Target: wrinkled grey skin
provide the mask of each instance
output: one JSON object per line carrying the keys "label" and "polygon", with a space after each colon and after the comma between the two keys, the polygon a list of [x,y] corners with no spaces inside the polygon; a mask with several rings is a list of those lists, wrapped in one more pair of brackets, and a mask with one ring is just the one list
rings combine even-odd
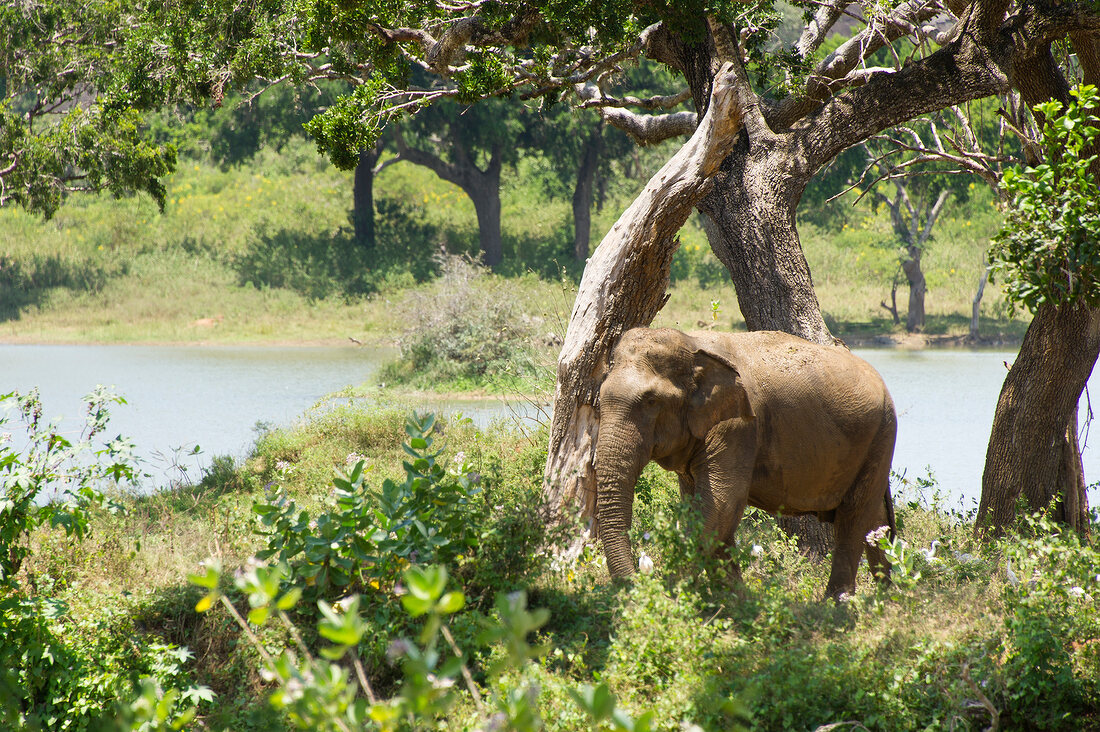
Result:
{"label": "wrinkled grey skin", "polygon": [[679,476],[682,497],[698,499],[706,526],[729,548],[746,505],[784,514],[813,513],[834,523],[837,541],[826,593],[832,597],[854,592],[858,562],[866,547],[872,571],[888,576],[890,566],[880,550],[866,546],[865,535],[883,525],[894,528],[888,478],[897,433],[894,404],[878,372],[844,348],[822,346],[779,332],[719,333],[636,328],[625,333],[613,352],[612,364],[600,390],[600,422],[596,451],[599,529],[611,576],[621,578],[634,573],[634,560],[628,538],[636,480],[651,459]]}

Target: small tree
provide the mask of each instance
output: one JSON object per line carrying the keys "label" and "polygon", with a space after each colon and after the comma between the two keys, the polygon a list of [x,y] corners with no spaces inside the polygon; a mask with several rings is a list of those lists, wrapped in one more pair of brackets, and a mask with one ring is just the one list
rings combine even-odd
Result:
{"label": "small tree", "polygon": [[1036,116],[1042,121],[1042,146],[1047,160],[1022,170],[1005,170],[1003,188],[1013,197],[1003,228],[995,238],[990,257],[993,273],[1001,278],[1010,303],[1028,308],[1035,315],[1022,343],[1020,353],[1007,376],[999,398],[987,452],[978,517],[979,530],[989,525],[999,534],[1016,518],[1018,503],[1022,496],[1033,511],[1055,504],[1055,518],[1084,533],[1088,526],[1088,505],[1077,437],[1077,404],[1100,351],[1100,193],[1097,189],[1098,158],[1096,148],[1100,119],[1094,112],[1100,100],[1092,85],[1069,90],[1068,101],[1051,100],[1035,106]]}

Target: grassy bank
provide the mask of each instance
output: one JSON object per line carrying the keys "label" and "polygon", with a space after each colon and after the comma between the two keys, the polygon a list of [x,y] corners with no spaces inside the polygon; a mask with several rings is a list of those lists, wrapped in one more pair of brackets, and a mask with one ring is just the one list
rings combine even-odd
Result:
{"label": "grassy bank", "polygon": [[[388,167],[377,180],[380,251],[365,256],[350,245],[351,177],[330,167],[306,142],[292,142],[280,152],[266,151],[250,165],[223,170],[203,162],[185,161],[168,182],[168,207],[162,215],[147,198],[76,197],[48,223],[11,208],[0,211],[0,335],[6,342],[215,343],[336,343],[354,339],[389,343],[403,334],[408,323],[401,315],[431,295],[421,282],[434,274],[433,254],[442,247],[455,254],[476,250],[476,216],[466,196],[421,168],[405,164]],[[824,224],[803,223],[801,234],[828,324],[841,337],[861,337],[899,332],[879,303],[887,298],[897,266],[887,216],[861,207],[841,211]],[[570,225],[568,202],[549,196],[530,162],[507,174],[502,188],[507,288],[522,315],[541,318],[560,335],[572,304],[572,292],[559,281],[563,266],[575,278],[578,268],[569,261]],[[981,190],[944,216],[925,258],[930,335],[965,334],[986,243],[1000,220]],[[712,301],[718,301],[720,322],[737,328],[740,319],[728,278],[709,250],[697,219],[684,228],[669,302],[656,323],[689,328],[712,320]],[[1024,323],[1007,317],[995,287],[990,287],[983,303],[983,333],[995,338],[1018,338]],[[593,240],[597,242],[641,185],[641,180],[618,180],[594,220]],[[898,291],[903,315],[906,291]],[[512,282],[526,271],[536,276]]]}
{"label": "grassy bank", "polygon": [[[1100,554],[1040,522],[999,543],[982,547],[971,538],[970,519],[939,507],[933,485],[895,486],[899,531],[908,544],[892,544],[895,583],[891,589],[877,590],[862,568],[858,595],[841,605],[821,600],[828,564],[808,561],[766,515],[749,511],[739,536],[744,584],[730,587],[721,578],[722,566],[707,558],[698,518],[680,506],[674,478],[650,465],[639,484],[632,535],[634,546],[652,556],[657,570],[627,586],[613,585],[594,546],[576,555],[559,553],[574,533],[547,530],[537,511],[546,435],[524,437],[504,429],[478,430],[467,421],[444,424],[429,434],[436,444],[419,443],[401,408],[344,406],[297,427],[264,434],[243,464],[217,459],[201,484],[119,501],[126,511],[97,512],[83,540],[44,526],[33,534],[18,593],[53,609],[37,632],[69,660],[65,672],[28,656],[23,663],[44,665],[51,683],[38,697],[68,706],[73,729],[84,729],[135,692],[127,686],[155,660],[174,669],[155,677],[180,688],[200,683],[217,694],[215,702],[200,701],[194,729],[276,730],[294,727],[266,698],[280,688],[277,674],[264,673],[262,656],[296,643],[274,616],[249,640],[223,604],[195,612],[204,591],[186,579],[212,558],[223,568],[219,588],[242,615],[262,601],[235,588],[263,575],[248,559],[265,550],[289,563],[278,593],[297,584],[304,594],[287,617],[313,652],[330,642],[317,635],[317,601],[360,595],[354,654],[381,700],[430,694],[420,728],[477,729],[512,689],[552,730],[589,730],[598,726],[569,693],[602,684],[636,722],[651,712],[652,729],[677,730],[692,722],[702,729],[812,730],[835,722],[873,730],[979,730],[997,716],[1002,729],[1093,729],[1100,725],[1100,630],[1095,576],[1100,574]],[[471,678],[436,667],[437,686],[417,687],[408,655],[424,641],[424,619],[410,617],[400,596],[415,564],[448,567],[447,590],[464,593],[464,608],[439,615],[465,656]],[[495,598],[524,589],[526,607],[550,612],[532,633],[508,636],[520,613]],[[406,527],[377,533],[379,522],[415,513],[425,533]],[[350,472],[362,460],[362,476],[334,486],[333,471]],[[437,471],[418,462],[441,446]],[[1008,582],[1009,568],[1025,581]]]}

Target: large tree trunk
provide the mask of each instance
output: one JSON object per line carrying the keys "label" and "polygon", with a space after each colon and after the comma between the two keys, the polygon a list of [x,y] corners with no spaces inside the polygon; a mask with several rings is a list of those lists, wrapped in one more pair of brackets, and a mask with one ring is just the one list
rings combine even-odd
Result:
{"label": "large tree trunk", "polygon": [[375,245],[375,216],[373,194],[374,168],[380,155],[380,147],[374,146],[360,151],[354,174],[352,219],[356,241],[361,248],[373,249]]}
{"label": "large tree trunk", "polygon": [[999,535],[1018,517],[1017,504],[1022,497],[1030,510],[1039,510],[1055,502],[1055,519],[1083,533],[1087,531],[1087,499],[1076,434],[1078,402],[1100,352],[1100,309],[1094,310],[1081,305],[1063,306],[1041,305],[1026,333],[1019,353],[1005,380],[998,401],[987,452],[977,522],[979,533],[991,529],[993,535]]}
{"label": "large tree trunk", "polygon": [[499,144],[493,147],[487,167],[483,170],[479,168],[467,149],[456,139],[452,139],[452,155],[455,162],[448,162],[433,153],[407,145],[398,126],[394,130],[394,139],[398,149],[397,159],[404,160],[429,168],[441,178],[460,187],[473,202],[479,225],[479,241],[483,262],[495,270],[503,261],[501,225],[500,180],[503,163],[503,152]]}
{"label": "large tree trunk", "polygon": [[794,213],[808,177],[795,174],[791,163],[792,151],[783,149],[780,143],[747,145],[743,140],[723,166],[715,186],[699,205],[712,249],[731,274],[739,306],[749,330],[780,330],[821,344],[832,344],[834,340],[822,317],[808,265],[802,250],[794,220]]}
{"label": "large tree trunk", "polygon": [[611,350],[625,329],[649,324],[665,301],[672,256],[679,243],[676,235],[700,197],[706,193],[715,172],[728,154],[742,121],[742,102],[737,93],[749,88],[741,70],[727,64],[715,78],[709,108],[693,136],[658,172],[603,239],[585,267],[558,364],[558,373],[544,486],[548,508],[555,517],[577,510],[582,518],[595,520],[596,488],[594,454],[599,422],[598,385],[608,366]]}
{"label": "large tree trunk", "polygon": [[[1088,533],[1087,498],[1077,436],[1077,411],[1080,397],[1100,353],[1100,309],[1090,309],[1082,304],[1057,306],[1041,305],[1026,333],[1019,353],[1002,387],[988,445],[976,531],[998,536],[1015,520],[1017,503],[1022,496],[1031,510],[1038,510],[1055,501],[1055,518],[1082,533]],[[1068,86],[1048,47],[1023,68],[1014,82],[1029,107],[1052,98],[1068,103]],[[1095,33],[1071,36],[1082,67],[1085,84],[1100,84],[1100,50]],[[1100,159],[1094,159],[1089,170],[1095,180],[1100,176]]]}
{"label": "large tree trunk", "polygon": [[925,278],[921,267],[922,247],[910,245],[906,249],[906,255],[901,264],[909,285],[909,294],[906,330],[910,333],[920,333],[925,327],[925,295],[927,290]]}
{"label": "large tree trunk", "polygon": [[578,170],[576,184],[572,199],[572,205],[574,224],[574,238],[573,249],[575,261],[583,262],[589,257],[591,229],[591,212],[594,196],[594,183],[602,145],[602,130],[603,126],[602,121],[595,129],[584,145]]}

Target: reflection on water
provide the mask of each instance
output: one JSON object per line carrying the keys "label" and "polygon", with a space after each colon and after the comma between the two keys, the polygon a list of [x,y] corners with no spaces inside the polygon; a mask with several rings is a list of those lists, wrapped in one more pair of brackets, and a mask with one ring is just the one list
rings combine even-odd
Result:
{"label": "reflection on water", "polygon": [[[182,460],[192,478],[215,455],[245,456],[255,437],[256,424],[288,425],[331,392],[368,381],[388,352],[355,347],[329,348],[287,348],[0,345],[0,393],[40,386],[47,415],[66,415],[69,428],[74,429],[81,414],[81,397],[98,384],[114,384],[129,403],[114,410],[110,432],[132,437],[162,484],[169,458],[198,444],[203,454]],[[987,440],[998,393],[1013,353],[988,351],[934,351],[858,350],[859,354],[882,372],[900,414],[894,467],[912,478],[924,475],[928,465],[944,490],[968,509],[978,497]],[[548,418],[544,407],[523,401],[476,400],[424,401],[409,406],[424,411],[460,412],[482,426],[496,419],[516,419],[527,429]],[[1086,445],[1084,452],[1086,479],[1100,480],[1100,453]],[[1090,506],[1100,501],[1100,490],[1090,490]]]}

